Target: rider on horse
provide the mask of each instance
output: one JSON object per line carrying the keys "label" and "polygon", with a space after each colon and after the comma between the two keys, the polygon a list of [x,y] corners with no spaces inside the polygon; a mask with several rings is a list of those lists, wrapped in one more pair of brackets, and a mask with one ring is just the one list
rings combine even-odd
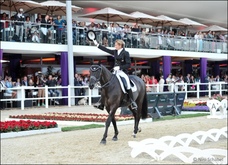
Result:
{"label": "rider on horse", "polygon": [[[117,72],[120,76],[125,78],[127,87],[125,88],[127,88],[126,93],[127,91],[130,100],[132,109],[137,109],[137,105],[133,99],[133,94],[131,89],[130,82],[129,78],[127,74],[128,70],[129,67],[130,69],[131,61],[130,56],[128,51],[125,50],[125,42],[122,40],[116,40],[115,43],[115,50],[112,50],[105,47],[99,44],[98,44],[96,40],[93,40],[94,44],[100,49],[114,56],[115,60],[115,62],[113,70]],[[104,99],[102,99],[102,93],[99,101],[93,106],[95,107],[102,110],[104,109]]]}

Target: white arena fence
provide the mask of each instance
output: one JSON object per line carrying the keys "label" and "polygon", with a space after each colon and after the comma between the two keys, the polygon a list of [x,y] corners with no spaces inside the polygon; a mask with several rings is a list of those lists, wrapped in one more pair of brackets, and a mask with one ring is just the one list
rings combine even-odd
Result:
{"label": "white arena fence", "polygon": [[[1,101],[8,103],[12,103],[14,101],[19,101],[20,103],[21,110],[24,110],[25,106],[25,101],[30,100],[34,102],[41,99],[45,100],[45,108],[48,108],[51,104],[49,106],[49,100],[58,99],[67,99],[68,104],[68,108],[72,106],[75,98],[81,99],[87,97],[88,99],[88,105],[92,105],[92,99],[100,97],[100,86],[96,86],[95,88],[91,90],[88,86],[73,86],[67,85],[69,86],[63,86],[47,87],[49,86],[41,87],[32,87],[27,86],[15,87],[11,89],[17,91],[17,98],[11,98],[11,95],[5,92],[4,95],[3,99],[0,100]],[[200,98],[200,94],[202,93],[208,97],[211,98],[214,94],[227,95],[228,89],[228,83],[224,82],[198,83],[200,82],[192,84],[188,83],[163,84],[165,90],[166,87],[167,88],[171,91],[165,91],[164,89],[163,93],[168,92],[166,93],[174,92],[178,93],[179,92],[186,92],[185,99],[188,99],[190,93],[191,97],[199,99]],[[26,90],[33,90],[35,91],[39,89],[45,89],[45,97],[37,97],[37,92],[33,92],[33,97],[29,98],[26,98],[25,95]],[[157,85],[147,85],[147,87],[151,90],[147,92],[149,93],[159,93],[159,84],[155,84]],[[52,98],[48,93],[48,89],[57,89],[60,94],[58,97],[54,95]],[[74,91],[75,89],[79,89],[84,87],[85,91],[85,95],[77,96],[76,97]],[[68,93],[68,95],[67,96],[63,96],[63,89],[67,89]],[[182,91],[178,90],[180,86],[183,86]]]}

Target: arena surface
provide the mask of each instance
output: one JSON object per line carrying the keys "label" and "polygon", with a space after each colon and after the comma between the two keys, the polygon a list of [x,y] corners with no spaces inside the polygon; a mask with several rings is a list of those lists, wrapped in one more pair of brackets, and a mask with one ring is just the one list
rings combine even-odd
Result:
{"label": "arena surface", "polygon": [[[170,156],[162,161],[154,161],[148,154],[144,153],[140,154],[136,158],[132,158],[130,154],[133,149],[128,145],[128,141],[140,141],[149,138],[155,138],[159,139],[160,137],[170,135],[175,136],[182,133],[193,133],[197,131],[207,131],[214,128],[218,128],[219,129],[227,126],[227,119],[209,119],[205,116],[203,117],[159,121],[148,123],[141,123],[140,125],[142,132],[138,133],[136,138],[132,138],[133,125],[118,125],[119,131],[118,141],[112,141],[113,132],[113,127],[110,126],[107,140],[107,144],[105,146],[100,144],[100,141],[104,132],[104,128],[100,128],[67,132],[54,133],[7,139],[1,139],[1,164],[85,164],[83,163],[92,164],[186,164],[174,156]],[[59,107],[55,107],[47,109],[43,108],[35,108],[23,110],[5,110],[1,111],[1,119],[2,121],[10,115],[21,114],[35,114],[47,112],[77,112],[100,113],[106,113],[105,111],[101,111],[89,106],[81,107],[64,107],[66,108]],[[225,137],[221,137],[218,142],[207,140],[205,144],[200,145],[196,143],[191,143],[190,146],[199,148],[200,149],[214,148],[227,149],[227,140]],[[204,162],[194,162],[197,163],[204,164]]]}

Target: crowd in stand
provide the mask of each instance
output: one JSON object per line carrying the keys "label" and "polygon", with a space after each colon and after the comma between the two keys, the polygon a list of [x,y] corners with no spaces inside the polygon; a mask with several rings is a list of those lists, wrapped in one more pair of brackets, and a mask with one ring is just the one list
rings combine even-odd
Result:
{"label": "crowd in stand", "polygon": [[[12,77],[6,75],[4,79],[3,80],[1,76],[0,78],[0,82],[4,87],[5,93],[11,97],[9,98],[17,98],[17,90],[13,89],[16,87],[20,87],[22,86],[29,87],[34,87],[31,89],[25,89],[25,98],[34,98],[32,97],[44,98],[46,94],[44,88],[39,88],[39,87],[43,87],[47,86],[50,87],[61,86],[61,76],[59,75],[54,74],[50,74],[46,76],[40,72],[36,72],[36,77],[30,76],[25,76],[21,78],[17,78],[17,80],[16,81],[12,81]],[[88,76],[86,75],[84,76],[80,74],[75,74],[74,86],[84,86],[88,85]],[[48,96],[51,97],[59,97],[60,95],[60,91],[58,91],[62,89],[49,88],[51,89],[48,89]],[[75,96],[84,96],[85,92],[84,88],[75,88]],[[45,100],[43,99],[38,99],[37,102],[37,106],[45,106]],[[54,99],[55,104],[59,104],[59,99]],[[78,98],[75,99],[75,104],[78,105]],[[34,88],[37,87],[38,87],[38,88]]]}
{"label": "crowd in stand", "polygon": [[[142,73],[141,77],[144,81],[147,86],[147,92],[157,92],[157,85],[160,93],[161,92],[168,91],[173,92],[173,90],[178,91],[185,91],[185,87],[183,83],[187,83],[187,91],[193,91],[197,90],[197,87],[195,83],[200,82],[200,78],[198,76],[196,77],[190,74],[188,74],[184,77],[183,75],[175,75],[169,74],[168,77],[165,78],[161,75],[158,80],[153,75],[151,76],[143,74]],[[205,77],[205,83],[209,83],[218,82],[224,81],[227,85],[228,83],[228,76],[227,74],[223,74],[221,79],[219,75],[218,75],[215,77],[213,77],[213,75]],[[212,85],[211,88],[213,90],[218,90],[217,85]],[[175,83],[180,83],[176,85],[174,90],[171,85]]]}
{"label": "crowd in stand", "polygon": [[[86,30],[92,29],[99,33],[100,41],[103,45],[108,46],[112,45],[116,39],[123,39],[126,43],[126,47],[133,47],[152,48],[163,49],[167,45],[169,49],[176,49],[172,41],[173,38],[190,38],[195,40],[196,51],[203,51],[203,41],[220,42],[227,42],[227,38],[222,33],[209,31],[204,33],[200,31],[196,33],[191,33],[188,30],[187,34],[182,30],[171,30],[166,27],[154,29],[155,28],[144,28],[140,26],[136,23],[132,26],[125,24],[122,26],[114,22],[107,25],[103,22],[104,23],[96,23],[92,22],[88,25],[86,25],[86,22],[78,22],[73,19],[72,22],[73,30],[73,44],[85,45],[89,45],[94,44],[86,38]],[[39,12],[35,22],[31,22],[30,17],[24,15],[23,10],[24,9],[20,9],[19,12],[10,19],[8,17],[5,12],[2,15],[1,20],[5,20],[6,22],[1,22],[1,29],[5,29],[10,27],[15,27],[15,34],[13,35],[11,40],[15,41],[26,42],[35,42],[50,43],[65,44],[67,40],[66,29],[67,22],[60,16],[54,17],[47,15],[44,18]],[[10,41],[9,31],[5,31],[4,36],[2,33],[2,40]],[[156,40],[152,41],[151,42],[150,35],[155,36]],[[14,22],[9,22],[9,20],[14,20]]]}

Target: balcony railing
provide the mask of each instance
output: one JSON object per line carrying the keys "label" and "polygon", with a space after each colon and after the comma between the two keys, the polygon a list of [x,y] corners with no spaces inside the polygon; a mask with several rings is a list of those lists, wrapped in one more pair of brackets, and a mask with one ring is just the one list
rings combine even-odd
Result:
{"label": "balcony railing", "polygon": [[[174,36],[170,35],[150,34],[146,34],[139,32],[128,32],[126,33],[122,31],[116,32],[112,32],[106,29],[93,29],[96,33],[97,37],[97,41],[103,45],[113,47],[116,39],[124,39],[127,48],[157,49],[167,50],[186,51],[200,52],[217,53],[227,53],[227,40],[223,41],[224,40],[202,39],[196,39],[192,37]],[[42,43],[59,44],[67,44],[67,28],[65,27],[58,29],[58,27],[53,25],[47,24],[35,23],[29,22],[29,23],[14,21],[9,21],[1,20],[1,41],[10,41]],[[86,34],[89,29],[86,27],[78,27],[74,26],[72,29],[73,33],[72,37],[73,45],[85,45],[89,46],[94,44],[86,38]]]}
{"label": "balcony railing", "polygon": [[[1,101],[8,103],[8,102],[19,101],[20,103],[21,110],[24,110],[25,106],[25,101],[29,100],[37,103],[38,100],[45,100],[45,108],[49,108],[49,100],[55,99],[59,99],[59,100],[63,99],[67,100],[68,104],[67,103],[68,107],[72,107],[72,99],[76,98],[81,99],[85,97],[88,98],[88,105],[92,105],[92,99],[100,97],[99,91],[100,87],[96,86],[92,91],[88,86],[72,86],[68,85],[70,86],[65,86],[47,87],[49,86],[41,87],[35,87],[31,86],[31,87],[24,86],[12,88],[12,90],[18,91],[17,92],[17,98],[10,98],[10,95],[7,95],[7,93],[4,93],[4,98],[0,100]],[[171,86],[170,91],[159,91],[159,84],[147,86],[147,87],[151,87],[151,91],[148,91],[148,94],[155,94],[161,92],[165,93],[176,92],[186,93],[185,98],[186,100],[190,97],[199,99],[201,94],[205,95],[209,98],[207,99],[212,98],[213,94],[227,95],[228,85],[226,82],[215,82],[211,83],[193,83],[195,84],[186,83],[164,84],[163,87]],[[85,92],[85,95],[81,96],[75,96],[73,91],[71,90],[78,89],[82,89],[80,88],[84,88]],[[56,89],[58,90],[60,94],[58,97],[56,96],[51,97],[49,94],[49,89]],[[39,89],[44,89],[46,94],[44,97],[38,97],[36,91]],[[33,90],[35,93],[32,97],[28,98],[25,97],[26,90]],[[68,95],[63,96],[62,91],[64,89],[68,91]],[[195,88],[194,89],[190,88],[190,87],[194,86]],[[181,88],[183,90],[180,90],[180,86]]]}

